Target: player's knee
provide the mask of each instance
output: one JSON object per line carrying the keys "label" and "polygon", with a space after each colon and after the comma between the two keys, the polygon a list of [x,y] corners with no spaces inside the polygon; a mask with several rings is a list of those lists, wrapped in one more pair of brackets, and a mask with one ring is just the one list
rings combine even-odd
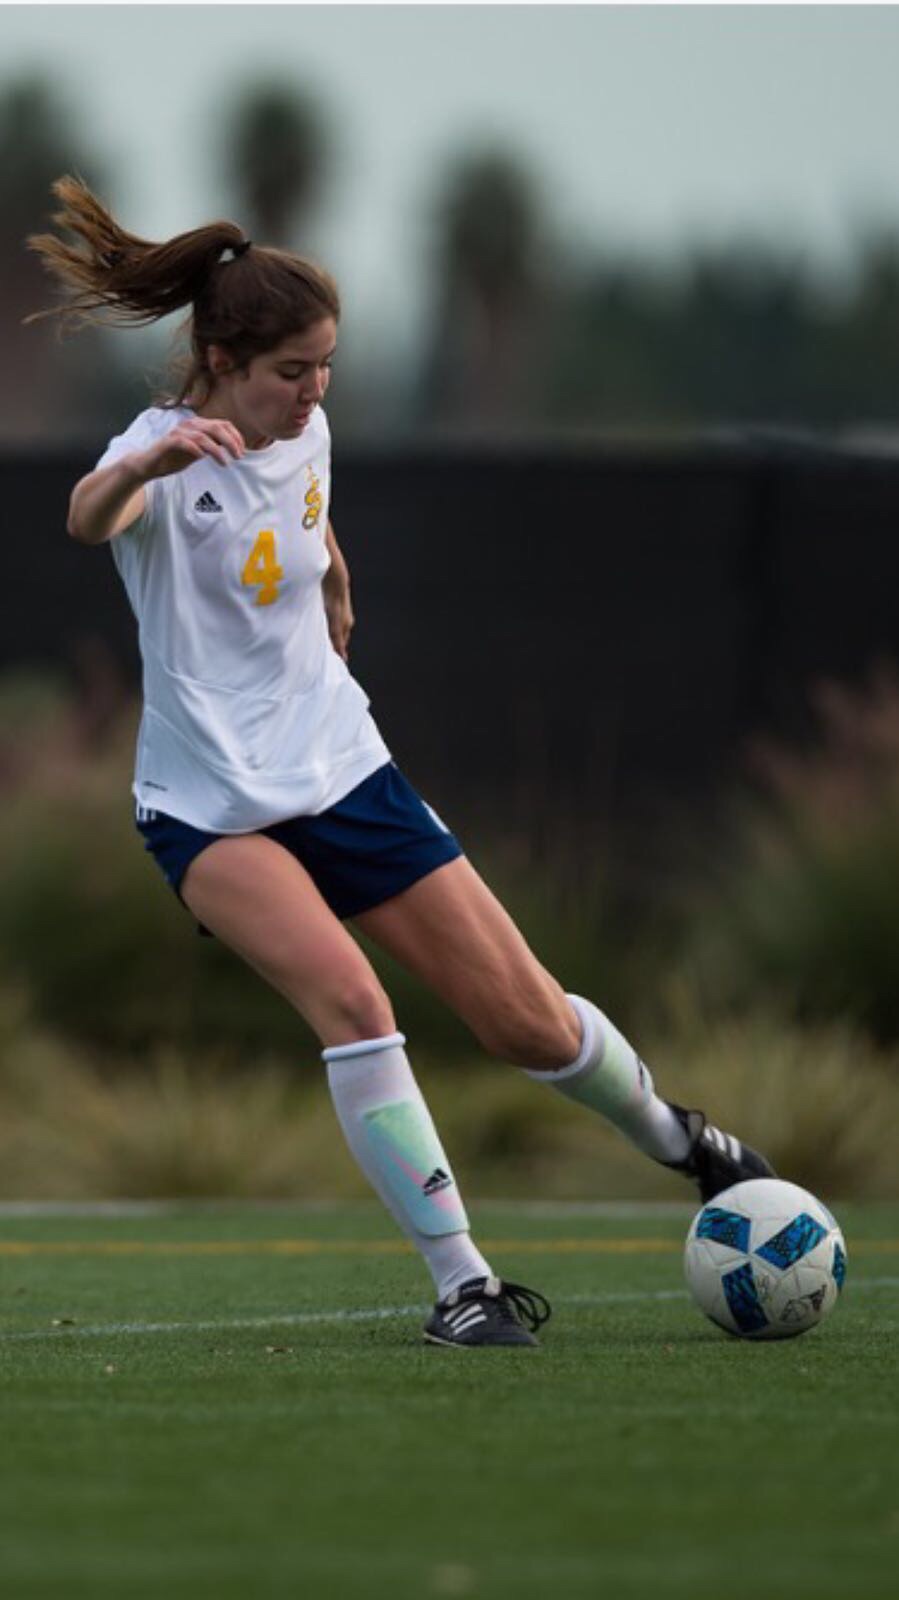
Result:
{"label": "player's knee", "polygon": [[571,1006],[566,1002],[554,1005],[518,1003],[499,1008],[479,1032],[481,1043],[489,1053],[515,1066],[536,1071],[558,1069],[575,1060],[581,1048],[581,1026]]}
{"label": "player's knee", "polygon": [[331,1010],[333,1014],[332,1030],[340,1035],[339,1042],[344,1043],[379,1038],[396,1031],[396,1023],[391,1002],[375,976],[371,975],[347,980],[331,998]]}

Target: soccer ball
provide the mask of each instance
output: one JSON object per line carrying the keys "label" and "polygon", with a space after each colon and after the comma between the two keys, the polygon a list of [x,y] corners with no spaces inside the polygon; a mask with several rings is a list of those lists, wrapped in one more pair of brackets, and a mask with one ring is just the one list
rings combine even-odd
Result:
{"label": "soccer ball", "polygon": [[685,1245],[685,1271],[688,1288],[700,1309],[713,1321],[732,1334],[752,1339],[774,1339],[799,1335],[816,1325],[832,1310],[842,1288],[846,1270],[846,1248],[840,1228],[826,1207],[806,1190],[775,1178],[743,1181],[720,1193],[702,1208],[692,1222]]}

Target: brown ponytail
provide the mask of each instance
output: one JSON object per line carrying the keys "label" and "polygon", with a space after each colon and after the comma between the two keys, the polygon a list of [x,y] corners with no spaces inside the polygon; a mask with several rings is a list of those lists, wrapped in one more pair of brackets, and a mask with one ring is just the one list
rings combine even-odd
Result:
{"label": "brown ponytail", "polygon": [[[99,320],[128,325],[145,325],[192,303],[202,285],[226,248],[241,245],[244,235],[238,226],[227,221],[215,222],[158,245],[126,232],[80,180],[66,175],[53,184],[53,193],[63,206],[51,219],[61,229],[76,235],[79,244],[67,244],[52,234],[30,236],[27,243],[41,258],[46,268],[70,293],[66,303],[27,320],[59,314],[72,327]],[[102,310],[102,319],[92,315]]]}
{"label": "brown ponytail", "polygon": [[67,294],[64,303],[26,318],[27,323],[53,315],[71,329],[99,321],[121,326],[147,325],[189,305],[192,360],[182,375],[176,403],[198,390],[208,393],[212,385],[206,354],[212,343],[227,349],[238,367],[326,317],[339,318],[340,306],[336,285],[326,272],[290,252],[251,245],[238,225],[228,221],[217,221],[157,244],[125,231],[80,179],[64,175],[51,188],[63,208],[51,218],[58,228],[77,237],[71,244],[53,234],[31,235],[26,242]]}

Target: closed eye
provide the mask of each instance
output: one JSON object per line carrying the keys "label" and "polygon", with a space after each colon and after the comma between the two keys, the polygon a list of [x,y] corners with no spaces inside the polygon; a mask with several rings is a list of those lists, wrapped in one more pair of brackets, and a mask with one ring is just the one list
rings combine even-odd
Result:
{"label": "closed eye", "polygon": [[317,367],[325,368],[330,370],[333,364],[334,351],[319,362],[302,363],[286,368],[278,369],[279,375],[288,380],[296,380],[306,372]]}

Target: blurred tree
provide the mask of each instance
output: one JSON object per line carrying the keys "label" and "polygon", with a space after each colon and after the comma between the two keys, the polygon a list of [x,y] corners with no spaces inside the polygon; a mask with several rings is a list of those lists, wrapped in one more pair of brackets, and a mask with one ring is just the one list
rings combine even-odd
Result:
{"label": "blurred tree", "polygon": [[830,414],[866,421],[894,421],[899,418],[899,231],[884,229],[865,238],[860,246],[851,293],[829,325],[822,364],[821,385]]}
{"label": "blurred tree", "polygon": [[548,417],[567,426],[654,425],[673,421],[679,414],[683,401],[676,384],[670,389],[663,374],[663,350],[670,335],[672,287],[669,279],[657,275],[648,263],[610,259],[572,273],[560,313],[544,393]]}
{"label": "blurred tree", "polygon": [[806,373],[818,315],[814,288],[800,261],[751,243],[735,241],[725,249],[694,253],[675,287],[670,310],[670,326],[659,352],[663,385],[670,395],[681,389],[686,414],[704,423],[718,419],[783,423],[802,420],[815,397],[809,394]]}
{"label": "blurred tree", "polygon": [[461,428],[513,423],[539,413],[541,402],[538,364],[544,344],[548,296],[542,281],[540,261],[544,230],[535,183],[517,158],[498,151],[465,156],[450,170],[437,210],[436,304],[422,371],[419,406],[425,418]]}
{"label": "blurred tree", "polygon": [[722,252],[706,250],[693,252],[684,265],[661,270],[642,260],[598,264],[575,287],[569,301],[550,394],[567,421],[677,427],[725,420],[793,421],[804,412],[809,386],[807,363],[818,313],[813,291],[799,263],[746,246]]}
{"label": "blurred tree", "polygon": [[861,419],[890,422],[899,416],[899,236],[887,232],[865,241],[851,284],[841,293],[825,290],[809,262],[756,241],[733,242],[725,248],[696,248],[682,262],[659,269],[646,260],[593,262],[572,277],[554,345],[554,359],[545,395],[549,416],[570,426],[690,427],[724,422],[840,427]]}
{"label": "blurred tree", "polygon": [[76,346],[59,346],[51,323],[22,327],[22,317],[53,302],[54,292],[38,261],[25,247],[27,234],[45,230],[53,202],[49,187],[55,178],[68,171],[80,172],[93,184],[100,182],[96,163],[86,153],[74,119],[52,84],[34,76],[12,81],[0,91],[0,295],[4,309],[4,359],[0,372],[0,439],[11,441],[35,440],[49,434],[80,431],[88,425],[111,365],[100,333],[82,334]]}
{"label": "blurred tree", "polygon": [[[234,216],[259,243],[293,249],[320,261],[310,221],[332,167],[331,125],[317,100],[288,82],[260,81],[247,88],[230,113],[223,149],[224,177],[233,200]],[[350,352],[341,352],[339,379],[328,396],[328,413],[335,428],[341,432],[367,420],[372,408]],[[383,422],[383,404],[377,411]]]}
{"label": "blurred tree", "polygon": [[262,243],[289,246],[301,230],[321,188],[328,165],[328,134],[318,103],[286,84],[260,83],[249,89],[237,106],[225,146],[226,176],[235,192],[243,220],[249,232]]}
{"label": "blurred tree", "polygon": [[[16,80],[0,93],[0,146],[5,158],[0,165],[0,189],[3,197],[1,227],[18,242],[46,208],[50,182],[72,163],[74,139],[66,112],[49,84],[34,78]],[[18,253],[19,262],[27,264],[29,258]]]}

